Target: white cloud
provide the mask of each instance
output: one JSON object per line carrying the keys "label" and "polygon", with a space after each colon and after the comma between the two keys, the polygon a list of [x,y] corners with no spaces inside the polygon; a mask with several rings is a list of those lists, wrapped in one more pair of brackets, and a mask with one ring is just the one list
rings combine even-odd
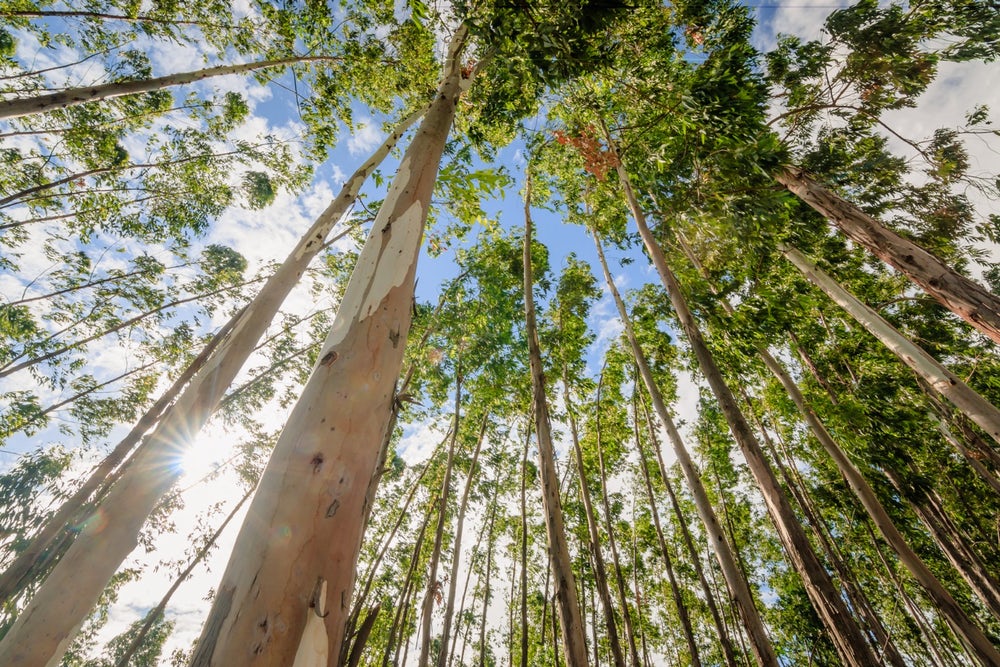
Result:
{"label": "white cloud", "polygon": [[366,118],[360,120],[357,124],[355,131],[349,139],[347,145],[349,151],[352,156],[366,155],[372,152],[386,137],[371,118]]}

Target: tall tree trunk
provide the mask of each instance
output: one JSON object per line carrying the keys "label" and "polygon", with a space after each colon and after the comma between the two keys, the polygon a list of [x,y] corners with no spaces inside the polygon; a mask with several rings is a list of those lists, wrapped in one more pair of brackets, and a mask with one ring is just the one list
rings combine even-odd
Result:
{"label": "tall tree trunk", "polygon": [[[633,405],[635,437],[639,458],[639,462],[650,506],[655,531],[667,572],[672,597],[680,620],[691,658],[691,664],[695,667],[701,667],[700,655],[694,635],[688,610],[683,598],[673,565],[673,560],[668,549],[661,525],[655,497],[639,428],[637,411]],[[636,386],[634,394],[639,390]]]}
{"label": "tall tree trunk", "polygon": [[545,382],[535,316],[531,256],[531,182],[528,174],[525,197],[525,233],[523,254],[526,333],[528,339],[536,429],[538,444],[542,493],[549,547],[555,574],[555,593],[558,600],[565,655],[568,667],[585,667],[588,663],[583,624],[565,531],[559,492],[559,482],[556,470],[548,409],[545,394]]}
{"label": "tall tree trunk", "polygon": [[520,631],[519,638],[520,656],[519,667],[527,667],[528,649],[528,623],[527,602],[528,574],[527,570],[528,554],[528,528],[526,494],[527,480],[527,466],[531,435],[531,427],[529,422],[526,428],[525,440],[521,465],[520,506],[520,568],[519,591],[519,611]]}
{"label": "tall tree trunk", "polygon": [[717,604],[716,597],[711,588],[705,574],[698,551],[695,547],[685,516],[682,511],[671,482],[659,446],[655,427],[645,401],[642,405],[649,436],[655,455],[659,473],[668,493],[675,519],[680,529],[689,558],[699,579],[706,602],[713,620],[728,667],[736,667],[742,663],[736,658],[736,652]]}
{"label": "tall tree trunk", "polygon": [[[649,227],[630,183],[627,173],[619,158],[617,170],[628,206],[637,224],[640,235],[666,290],[700,368],[709,384],[763,496],[769,514],[793,566],[802,579],[807,593],[843,661],[852,666],[873,666],[878,664],[862,633],[828,574],[814,552],[802,527],[794,513],[747,422],[702,337],[701,332],[681,292],[680,287]],[[606,132],[606,137],[616,156],[617,152],[610,134]]]}
{"label": "tall tree trunk", "polygon": [[594,240],[607,285],[614,299],[640,375],[652,402],[656,413],[667,433],[711,545],[718,561],[732,598],[749,635],[752,650],[760,667],[777,667],[779,663],[754,602],[748,582],[736,561],[734,554],[708,497],[703,483],[691,457],[668,411],[637,339],[627,311],[609,270],[600,240],[595,232]]}
{"label": "tall tree trunk", "polygon": [[487,614],[490,602],[491,585],[492,565],[494,546],[494,532],[497,504],[494,498],[494,502],[491,507],[488,532],[487,549],[487,557],[484,577],[485,589],[483,599],[483,607],[479,632],[479,667],[485,667]]}
{"label": "tall tree trunk", "polygon": [[356,635],[350,651],[349,657],[346,663],[347,667],[358,667],[362,655],[373,628],[381,609],[381,605],[375,605],[369,610]]}
{"label": "tall tree trunk", "polygon": [[298,57],[241,64],[219,66],[147,79],[102,84],[77,88],[70,88],[59,92],[31,97],[0,102],[0,118],[14,118],[57,109],[62,109],[81,104],[128,95],[150,92],[174,86],[192,83],[214,77],[249,72],[261,69],[286,66],[309,61],[331,61],[337,58],[321,56],[298,56]]}
{"label": "tall tree trunk", "polygon": [[[305,664],[319,664],[339,655],[363,529],[368,486],[378,461],[379,447],[388,422],[411,319],[416,262],[439,163],[463,86],[459,56],[467,34],[463,25],[449,46],[443,81],[417,133],[405,154],[347,287],[342,304],[316,366],[277,443],[250,508],[196,650],[192,665],[231,665],[290,664],[298,658]],[[279,527],[288,527],[281,540],[273,538]]]}
{"label": "tall tree trunk", "polygon": [[409,603],[411,588],[414,582],[414,574],[420,563],[420,554],[432,514],[431,510],[437,501],[436,495],[428,504],[411,552],[411,558],[398,599],[393,619],[383,655],[382,667],[387,667],[390,663],[390,656],[395,651],[398,656],[398,646],[405,630],[405,621],[409,608]]}
{"label": "tall tree trunk", "polygon": [[[584,507],[590,543],[589,550],[594,562],[594,575],[596,587],[604,611],[608,637],[614,663],[618,667],[626,667],[618,634],[605,565],[599,532],[594,512],[583,459],[574,409],[569,392],[566,365],[563,365],[563,394],[569,421],[571,439],[577,463],[580,492]],[[594,641],[595,651],[599,642]]]}
{"label": "tall tree trunk", "polygon": [[[47,664],[51,659],[57,662],[117,568],[137,543],[137,537],[143,523],[164,493],[172,487],[182,472],[176,461],[204,425],[312,258],[321,250],[330,231],[349,209],[370,172],[377,166],[417,115],[411,115],[348,181],[339,194],[300,241],[251,303],[236,316],[227,337],[185,388],[165,418],[161,420],[136,453],[126,473],[116,483],[98,509],[107,521],[97,522],[80,532],[74,543],[0,644],[0,664]],[[405,302],[405,325],[409,323],[411,292],[398,300]],[[437,97],[435,110],[449,105],[447,97]],[[338,315],[338,323],[353,316],[349,309],[343,318]],[[429,201],[430,184],[426,189],[423,201]],[[395,236],[384,232],[381,237],[391,240]],[[419,237],[419,229],[407,235]],[[305,611],[298,614],[304,620]]]}
{"label": "tall tree trunk", "polygon": [[611,549],[612,561],[619,600],[622,607],[622,615],[632,663],[636,666],[641,665],[636,643],[634,630],[628,603],[627,590],[621,568],[617,546],[617,541],[614,534],[614,526],[607,489],[607,477],[603,453],[601,421],[601,398],[603,383],[603,369],[597,387],[595,411],[595,446],[598,456],[602,506],[605,517],[609,548]]}
{"label": "tall tree trunk", "polygon": [[780,249],[786,258],[811,282],[818,287],[846,311],[936,391],[950,401],[992,437],[1000,443],[1000,411],[930,356],[927,352],[907,339],[873,309],[863,303],[793,247],[782,245]]}
{"label": "tall tree trunk", "polygon": [[441,640],[441,647],[437,662],[437,667],[446,667],[449,654],[448,648],[452,622],[459,569],[461,562],[461,550],[465,515],[473,483],[476,478],[476,467],[488,424],[489,414],[485,413],[483,417],[462,496],[456,521],[456,529],[452,549],[453,554]]}
{"label": "tall tree trunk", "polygon": [[[417,667],[427,667],[429,659],[434,602],[441,594],[437,574],[447,520],[447,514],[455,450],[461,425],[461,399],[462,381],[461,358],[456,361],[456,381],[454,411],[454,418],[438,505],[438,518],[432,551],[430,557],[427,581],[422,607],[422,622],[420,652]],[[445,653],[442,649],[441,654]]]}
{"label": "tall tree trunk", "polygon": [[994,341],[1000,344],[1000,298],[973,281],[963,276],[932,254],[905,238],[883,226],[856,206],[833,193],[806,175],[802,169],[786,168],[774,176],[776,180],[818,212],[836,225],[844,234],[899,271],[943,305]]}

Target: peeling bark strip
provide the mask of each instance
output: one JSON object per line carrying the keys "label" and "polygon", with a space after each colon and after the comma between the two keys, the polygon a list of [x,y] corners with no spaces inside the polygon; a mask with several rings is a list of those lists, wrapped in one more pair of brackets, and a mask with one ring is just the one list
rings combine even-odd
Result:
{"label": "peeling bark strip", "polygon": [[1000,345],[1000,299],[977,283],[961,275],[934,255],[882,225],[855,205],[838,196],[806,175],[802,169],[788,167],[773,177],[811,207],[836,225],[844,234],[899,271],[947,308]]}
{"label": "peeling bark strip", "polygon": [[793,247],[781,244],[780,251],[811,282],[818,287],[877,338],[905,364],[930,385],[933,389],[951,402],[991,436],[995,441],[1000,442],[1000,412],[997,408],[939,363],[929,354],[904,336],[874,310],[845,289],[833,278],[814,264],[802,253]]}
{"label": "peeling bark strip", "polygon": [[[370,172],[386,157],[398,139],[422,114],[417,111],[403,120],[399,127],[353,175],[247,307],[229,325],[229,334],[195,375],[158,426],[137,449],[129,466],[96,510],[106,519],[86,526],[0,643],[0,665],[43,665],[60,660],[72,636],[96,602],[115,571],[137,544],[139,530],[161,497],[172,487],[182,473],[176,462],[204,426],[285,299],[315,255],[324,247],[322,241],[347,212]],[[310,456],[322,448],[311,450]]]}
{"label": "peeling bark strip", "polygon": [[[465,41],[465,28],[460,28],[450,46],[444,78],[420,128],[404,156],[347,287],[342,304],[323,349],[337,352],[336,365],[315,367],[275,447],[237,539],[220,587],[235,589],[232,608],[213,605],[207,624],[222,629],[215,637],[205,631],[196,648],[196,662],[205,665],[292,665],[307,635],[318,644],[322,627],[326,656],[339,657],[364,524],[366,490],[376,468],[381,443],[394,400],[394,386],[401,369],[404,345],[392,346],[389,333],[397,331],[404,342],[410,326],[415,269],[426,212],[460,92],[460,52]],[[326,583],[324,616],[321,620],[309,606],[318,577]],[[313,475],[310,463],[318,451],[324,455],[323,470]],[[335,498],[341,502],[334,516],[327,518],[326,513]],[[254,620],[266,615],[270,621],[264,633]]]}
{"label": "peeling bark strip", "polygon": [[301,56],[298,57],[208,68],[148,79],[103,84],[69,89],[56,93],[0,102],[0,118],[12,118],[79,105],[84,103],[134,94],[149,92],[169,87],[191,83],[218,76],[243,73],[265,68],[282,67],[302,62],[339,60],[338,58],[323,56]]}

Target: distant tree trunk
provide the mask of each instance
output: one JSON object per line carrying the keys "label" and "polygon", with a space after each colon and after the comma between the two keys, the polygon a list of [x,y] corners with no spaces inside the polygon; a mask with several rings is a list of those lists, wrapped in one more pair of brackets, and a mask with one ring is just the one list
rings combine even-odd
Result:
{"label": "distant tree trunk", "polygon": [[390,663],[390,656],[398,646],[405,630],[405,621],[409,606],[411,587],[414,582],[414,574],[420,563],[420,554],[432,514],[431,510],[438,500],[435,496],[428,505],[413,546],[410,563],[400,593],[383,655],[382,667],[387,667]]}
{"label": "distant tree trunk", "polygon": [[375,605],[369,611],[361,625],[356,635],[350,651],[350,655],[346,663],[347,667],[358,667],[362,655],[373,628],[381,609],[381,605]]}
{"label": "distant tree trunk", "polygon": [[483,417],[462,496],[456,521],[456,529],[452,547],[453,556],[450,572],[443,627],[441,637],[441,648],[437,662],[437,667],[446,667],[449,654],[448,648],[452,622],[459,569],[461,561],[461,550],[465,516],[472,487],[476,477],[476,467],[488,424],[489,414],[485,413]]}
{"label": "distant tree trunk", "polygon": [[528,528],[526,494],[527,480],[528,473],[527,466],[531,435],[530,423],[526,429],[525,440],[521,465],[520,506],[520,568],[519,591],[519,610],[520,632],[519,636],[520,658],[519,667],[527,667],[528,649],[528,624],[527,599],[528,575],[527,571],[528,555]]}
{"label": "distant tree trunk", "polygon": [[549,546],[555,574],[555,593],[558,600],[567,667],[585,667],[588,663],[583,623],[579,606],[575,579],[565,533],[550,427],[550,421],[545,393],[545,381],[535,319],[531,257],[531,188],[530,173],[527,178],[525,200],[525,235],[523,255],[526,334],[528,339],[536,429],[538,443],[542,492]]}
{"label": "distant tree trunk", "polygon": [[699,579],[706,602],[713,620],[728,667],[736,667],[742,663],[737,660],[736,653],[724,621],[719,611],[714,594],[707,579],[697,550],[687,524],[687,520],[682,511],[667,472],[659,446],[655,427],[644,400],[642,404],[646,425],[657,462],[659,473],[668,493],[676,521],[680,529],[689,558]]}
{"label": "distant tree trunk", "polygon": [[634,419],[635,438],[639,457],[639,462],[647,493],[654,527],[666,569],[671,590],[671,594],[680,620],[691,658],[691,664],[695,667],[700,667],[701,663],[699,652],[691,624],[690,616],[682,595],[679,584],[675,574],[672,558],[668,549],[661,525],[654,492],[650,477],[637,419]]}
{"label": "distant tree trunk", "polygon": [[[295,249],[249,305],[235,317],[228,335],[208,362],[186,386],[166,418],[162,419],[134,457],[127,473],[116,483],[99,509],[108,521],[82,532],[0,644],[0,665],[11,660],[42,664],[61,656],[113,573],[135,545],[142,524],[165,492],[172,487],[182,472],[175,460],[207,421],[284,300],[315,255],[320,251],[328,234],[352,204],[368,175],[390,150],[403,131],[398,129],[348,181],[338,196],[297,244]],[[417,118],[410,116],[400,128],[404,129]]]}
{"label": "distant tree trunk", "polygon": [[[288,664],[297,659],[323,661],[340,653],[364,524],[367,494],[392,406],[411,318],[416,262],[439,163],[463,86],[459,56],[467,34],[463,25],[450,43],[442,83],[402,161],[347,286],[342,304],[316,366],[277,443],[235,545],[192,662],[195,666]],[[288,526],[287,539],[274,540],[275,526]]]}
{"label": "distant tree trunk", "polygon": [[780,249],[786,258],[811,282],[818,287],[877,338],[906,365],[938,392],[962,411],[993,438],[1000,443],[1000,411],[952,373],[945,368],[921,348],[907,339],[881,316],[850,293],[796,249],[784,244]]}
{"label": "distant tree trunk", "polygon": [[667,432],[675,454],[695,503],[696,507],[733,599],[751,639],[751,645],[758,664],[764,667],[777,667],[779,663],[754,602],[748,582],[736,561],[732,548],[727,540],[706,492],[704,485],[668,411],[635,334],[630,318],[609,270],[600,240],[595,233],[594,240],[607,285],[614,299],[640,375],[652,402],[657,415]]}
{"label": "distant tree trunk", "polygon": [[[616,667],[625,667],[625,663],[615,621],[615,615],[607,580],[606,570],[599,532],[591,500],[579,438],[575,413],[569,392],[566,368],[564,363],[563,372],[563,393],[570,426],[570,434],[577,463],[580,492],[584,507],[590,543],[589,547],[594,563],[594,576],[597,592],[600,597],[604,612],[610,647]],[[599,643],[594,641],[595,651]],[[597,658],[595,652],[595,663]]]}
{"label": "distant tree trunk", "polygon": [[0,119],[19,117],[127,95],[144,93],[195,82],[218,76],[244,73],[261,69],[286,66],[303,62],[316,61],[330,61],[336,58],[320,56],[298,56],[298,57],[241,64],[220,66],[148,79],[118,82],[66,89],[60,92],[0,102]]}
{"label": "distant tree trunk", "polygon": [[961,275],[938,258],[909,240],[886,228],[855,205],[838,196],[809,177],[800,168],[788,167],[776,174],[775,179],[807,204],[836,225],[844,234],[899,271],[943,305],[994,341],[1000,344],[1000,298],[973,281]]}
{"label": "distant tree trunk", "polygon": [[417,667],[427,667],[429,659],[434,601],[442,595],[437,576],[445,529],[447,525],[447,513],[450,496],[450,490],[455,450],[461,425],[461,403],[462,381],[461,358],[456,363],[454,418],[441,489],[438,500],[438,518],[432,550],[430,557],[427,581],[422,607],[422,622],[420,652]]}
{"label": "distant tree trunk", "polygon": [[490,602],[492,567],[492,563],[494,547],[494,531],[497,505],[495,501],[491,507],[488,532],[486,565],[483,580],[485,588],[483,599],[483,606],[479,631],[479,667],[485,667],[487,611],[488,611]]}
{"label": "distant tree trunk", "polygon": [[601,392],[603,384],[603,370],[598,380],[595,410],[595,447],[598,456],[602,507],[605,515],[608,544],[612,554],[612,561],[626,635],[633,666],[641,664],[635,640],[635,635],[627,598],[627,590],[621,568],[617,546],[617,541],[614,534],[614,526],[607,489],[607,477],[603,453],[601,421]]}
{"label": "distant tree trunk", "polygon": [[188,565],[175,579],[173,583],[155,607],[147,613],[145,620],[128,647],[115,663],[115,667],[128,667],[132,658],[140,647],[151,629],[164,612],[168,603],[176,591],[208,554],[230,522],[252,494],[252,490],[244,495],[228,514],[223,522],[199,550],[196,556]]}
{"label": "distant tree trunk", "polygon": [[[878,664],[862,633],[828,574],[819,561],[747,422],[704,341],[700,330],[681,292],[679,284],[646,222],[644,214],[636,198],[623,164],[618,160],[617,169],[626,201],[639,229],[639,233],[666,290],[700,368],[709,384],[763,496],[769,514],[794,568],[802,579],[807,593],[843,661],[849,665],[866,667]],[[617,156],[610,134],[606,132],[606,138]]]}

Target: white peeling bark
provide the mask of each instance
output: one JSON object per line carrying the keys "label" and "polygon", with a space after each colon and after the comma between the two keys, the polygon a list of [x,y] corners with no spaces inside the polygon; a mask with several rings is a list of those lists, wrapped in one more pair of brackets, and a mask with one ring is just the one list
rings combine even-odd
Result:
{"label": "white peeling bark", "polygon": [[802,253],[791,246],[781,245],[780,249],[786,258],[811,282],[818,287],[877,338],[905,364],[930,385],[933,389],[951,402],[991,436],[995,440],[1000,442],[1000,411],[922,349],[904,336],[874,310],[862,302],[840,285],[836,280],[820,269]]}
{"label": "white peeling bark", "polygon": [[0,644],[0,665],[57,663],[115,571],[137,544],[139,530],[161,497],[176,483],[182,472],[179,461],[211,415],[286,298],[321,248],[330,232],[350,208],[368,175],[384,158],[406,130],[422,115],[418,112],[410,115],[351,177],[336,198],[299,241],[293,251],[247,307],[238,315],[229,333],[153,431],[139,447],[124,474],[105,497],[74,542],[18,618]]}
{"label": "white peeling bark", "polygon": [[462,83],[458,56],[466,37],[462,27],[451,44],[443,81],[413,141],[406,152],[349,282],[342,305],[314,369],[276,445],[241,530],[191,664],[196,665],[284,665],[292,662],[316,609],[325,605],[324,625],[330,659],[340,655],[366,513],[366,497],[390,414],[411,318],[416,265],[424,222]]}

